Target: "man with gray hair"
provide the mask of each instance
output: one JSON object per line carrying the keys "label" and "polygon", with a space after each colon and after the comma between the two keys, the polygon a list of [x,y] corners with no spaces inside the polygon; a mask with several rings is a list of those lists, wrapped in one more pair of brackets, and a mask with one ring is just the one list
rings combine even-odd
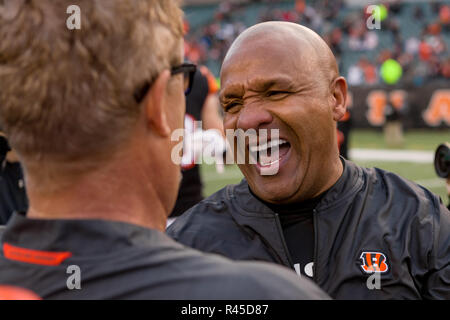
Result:
{"label": "man with gray hair", "polygon": [[[182,15],[177,3],[171,0],[60,0],[4,0],[0,6],[0,121],[12,147],[16,150],[24,167],[30,206],[27,213],[15,213],[1,234],[0,269],[0,285],[17,286],[32,291],[44,299],[316,299],[328,298],[317,286],[307,281],[298,282],[296,275],[284,268],[264,263],[236,263],[218,256],[204,254],[176,243],[163,233],[167,217],[174,205],[180,180],[180,167],[171,161],[171,150],[178,141],[171,141],[171,132],[183,126],[185,107],[183,91],[190,88],[190,75],[196,67],[182,62]],[[81,10],[81,29],[69,30],[66,26],[66,7],[76,4]]]}

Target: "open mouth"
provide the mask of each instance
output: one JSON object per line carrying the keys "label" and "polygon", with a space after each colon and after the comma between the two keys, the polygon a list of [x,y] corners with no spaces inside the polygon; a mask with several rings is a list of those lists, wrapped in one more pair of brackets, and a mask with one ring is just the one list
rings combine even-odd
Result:
{"label": "open mouth", "polygon": [[278,166],[280,162],[288,153],[291,147],[291,145],[287,140],[279,138],[281,139],[271,140],[263,143],[259,145],[252,146],[249,148],[250,152],[250,156],[254,159],[256,159],[256,163],[259,168],[267,168],[271,167]]}

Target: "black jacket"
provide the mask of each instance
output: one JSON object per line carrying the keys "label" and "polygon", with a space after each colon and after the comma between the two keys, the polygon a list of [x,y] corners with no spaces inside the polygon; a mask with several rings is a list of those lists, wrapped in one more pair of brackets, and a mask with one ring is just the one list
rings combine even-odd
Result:
{"label": "black jacket", "polygon": [[[336,184],[327,192],[314,211],[315,246],[314,263],[314,281],[332,297],[339,299],[418,299],[423,298],[450,299],[450,214],[438,197],[422,187],[391,173],[378,169],[362,168],[349,161],[344,161],[344,172]],[[240,184],[227,186],[188,211],[175,221],[168,229],[168,234],[181,243],[204,251],[218,253],[234,259],[270,261],[293,268],[292,262],[285,243],[278,216],[249,192],[247,181],[243,180]],[[379,289],[369,289],[367,282],[375,283],[373,275],[381,276]],[[372,259],[377,259],[379,267],[376,274],[371,272]]]}
{"label": "black jacket", "polygon": [[310,281],[296,283],[297,278],[284,268],[267,263],[234,262],[218,255],[208,255],[185,247],[175,242],[163,233],[135,225],[119,222],[100,220],[72,220],[68,219],[54,220],[29,219],[15,212],[5,228],[0,227],[0,285],[10,285],[28,289],[45,299],[227,299],[325,299],[329,297]]}

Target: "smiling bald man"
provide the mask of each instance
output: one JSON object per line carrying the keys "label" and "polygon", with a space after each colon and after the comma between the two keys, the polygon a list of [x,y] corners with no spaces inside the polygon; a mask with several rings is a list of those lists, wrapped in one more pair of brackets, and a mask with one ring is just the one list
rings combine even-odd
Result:
{"label": "smiling bald man", "polygon": [[[269,133],[270,144],[260,144],[254,149],[247,143],[242,151],[249,156],[256,149],[256,164],[249,161],[238,164],[245,178],[240,184],[227,186],[188,211],[167,230],[170,236],[187,245],[204,251],[217,253],[239,260],[261,260],[274,262],[293,269],[302,277],[309,277],[334,298],[343,299],[418,299],[425,298],[450,299],[450,214],[438,197],[424,188],[391,173],[378,169],[362,168],[339,156],[336,133],[336,122],[346,113],[347,81],[340,76],[334,56],[324,41],[313,31],[300,25],[284,22],[266,22],[249,28],[236,39],[224,60],[221,73],[222,87],[220,97],[224,112],[224,128],[233,131],[266,130],[277,133],[278,138]],[[264,169],[276,167],[273,175],[263,174]]]}

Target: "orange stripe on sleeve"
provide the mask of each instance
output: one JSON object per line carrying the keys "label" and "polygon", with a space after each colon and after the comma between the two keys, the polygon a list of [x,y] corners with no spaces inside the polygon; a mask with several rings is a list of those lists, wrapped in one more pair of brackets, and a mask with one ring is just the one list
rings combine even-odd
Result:
{"label": "orange stripe on sleeve", "polygon": [[27,263],[34,264],[44,265],[49,266],[55,266],[60,265],[63,261],[72,256],[72,252],[56,252],[42,251],[30,249],[22,248],[11,245],[7,243],[3,243],[3,248],[4,256],[8,259]]}

